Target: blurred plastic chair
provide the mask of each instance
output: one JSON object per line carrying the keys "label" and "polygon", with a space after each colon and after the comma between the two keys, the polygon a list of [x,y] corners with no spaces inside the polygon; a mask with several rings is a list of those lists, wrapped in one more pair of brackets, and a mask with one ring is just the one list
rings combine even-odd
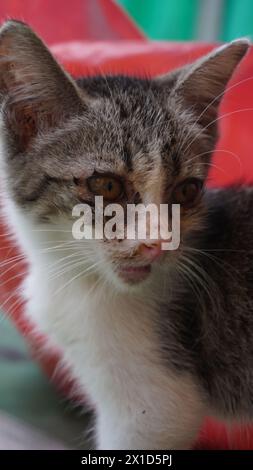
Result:
{"label": "blurred plastic chair", "polygon": [[13,18],[27,22],[45,41],[49,45],[58,42],[65,42],[71,40],[117,40],[124,39],[145,40],[144,36],[127,16],[123,14],[120,6],[112,0],[22,0],[1,0],[0,5],[0,18],[1,22],[6,19]]}
{"label": "blurred plastic chair", "polygon": [[[56,43],[57,39],[62,43],[53,45],[52,50],[58,58],[75,76],[96,73],[124,73],[153,76],[190,62],[211,49],[212,45],[157,43],[147,42],[137,30],[110,0],[102,0],[72,1],[69,7],[59,0],[53,2],[38,0],[24,2],[2,1],[0,7],[0,16],[18,17],[30,22],[48,43]],[[253,181],[252,137],[253,115],[253,49],[246,57],[230,84],[220,110],[220,124],[221,136],[214,157],[214,165],[210,173],[209,186],[226,185],[236,181]],[[12,242],[6,226],[3,220],[0,224],[0,260],[1,264],[0,279],[0,306],[12,319],[29,344],[32,352],[48,375],[63,392],[70,395],[73,389],[70,375],[57,367],[59,359],[57,352],[43,349],[44,338],[34,332],[33,326],[28,323],[25,317],[25,307],[21,300],[18,289],[27,269],[26,262],[20,258],[19,250]],[[208,449],[253,449],[253,430],[249,427],[236,427],[230,432],[222,425],[209,420],[201,433],[197,448]],[[88,17],[83,21],[84,7],[92,3],[97,5],[99,15],[89,16],[90,24],[86,23]],[[107,25],[104,30],[103,42],[93,40],[101,38],[102,30],[99,25]],[[121,28],[122,24],[122,39],[132,39],[127,41],[114,41],[120,37]],[[34,7],[29,12],[27,4],[36,5],[38,9]],[[49,14],[51,25],[45,24]],[[68,29],[64,28],[67,17]],[[79,6],[77,11],[72,5]],[[93,41],[83,41],[89,38]],[[92,24],[92,36],[90,33]],[[104,8],[108,5],[109,10]]]}

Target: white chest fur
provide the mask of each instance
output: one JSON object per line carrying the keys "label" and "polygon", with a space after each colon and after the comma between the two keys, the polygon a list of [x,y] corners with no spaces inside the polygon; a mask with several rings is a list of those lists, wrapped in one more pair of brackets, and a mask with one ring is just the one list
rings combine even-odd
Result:
{"label": "white chest fur", "polygon": [[[14,227],[18,228],[19,239],[31,262],[31,272],[25,283],[25,295],[28,301],[27,312],[40,331],[44,331],[61,350],[64,360],[71,370],[81,388],[95,406],[97,418],[96,433],[97,446],[101,449],[149,449],[186,448],[190,447],[202,420],[204,409],[202,394],[193,377],[185,373],[178,373],[163,364],[160,351],[160,343],[156,331],[158,301],[164,292],[164,284],[158,280],[154,289],[141,296],[115,295],[109,286],[95,290],[93,281],[89,284],[78,278],[69,284],[62,276],[51,281],[42,266],[50,260],[41,259],[38,249],[33,251],[33,229],[8,199],[6,206]],[[36,232],[36,239],[40,234],[44,242],[44,232]],[[65,280],[68,285],[63,288]]]}
{"label": "white chest fur", "polygon": [[98,402],[101,394],[104,398],[105,389],[109,388],[112,395],[112,382],[117,389],[123,382],[125,390],[126,377],[139,379],[142,375],[147,374],[149,369],[154,373],[153,366],[159,366],[160,362],[158,350],[158,341],[155,335],[155,327],[156,313],[152,304],[137,296],[132,297],[127,294],[113,295],[108,287],[95,290],[88,282],[84,283],[78,279],[62,290],[60,290],[65,281],[61,278],[60,282],[48,283],[45,279],[41,279],[41,273],[37,269],[30,277],[26,285],[26,295],[28,299],[28,312],[39,327],[52,337],[54,342],[63,350],[66,358],[76,370],[79,380],[91,394],[94,401]]}
{"label": "white chest fur", "polygon": [[[37,270],[37,275],[30,277],[26,286],[29,303],[29,311],[36,323],[49,334],[62,350],[64,357],[84,391],[88,393],[97,411],[97,440],[99,448],[163,448],[172,447],[177,448],[189,446],[202,418],[203,405],[196,386],[191,377],[185,374],[179,375],[169,370],[162,362],[155,326],[157,318],[157,313],[152,302],[136,296],[123,295],[113,296],[109,290],[103,289],[96,292],[89,286],[77,281],[56,295],[59,285],[45,283]],[[185,425],[190,421],[191,427]]]}

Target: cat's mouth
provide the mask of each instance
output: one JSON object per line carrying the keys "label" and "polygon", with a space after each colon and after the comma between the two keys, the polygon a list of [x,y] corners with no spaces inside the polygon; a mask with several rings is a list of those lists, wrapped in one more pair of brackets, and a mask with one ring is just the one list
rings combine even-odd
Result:
{"label": "cat's mouth", "polygon": [[148,265],[138,266],[121,266],[117,271],[119,276],[123,281],[128,283],[130,284],[134,284],[143,281],[148,277],[151,272],[151,264],[146,264]]}

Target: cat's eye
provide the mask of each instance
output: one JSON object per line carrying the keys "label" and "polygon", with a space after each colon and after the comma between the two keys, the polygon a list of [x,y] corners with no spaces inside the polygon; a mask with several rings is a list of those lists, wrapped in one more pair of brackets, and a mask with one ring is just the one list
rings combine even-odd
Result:
{"label": "cat's eye", "polygon": [[87,179],[87,184],[90,191],[95,195],[99,196],[103,196],[105,200],[113,201],[121,198],[123,194],[123,185],[119,178],[109,175],[94,175]]}
{"label": "cat's eye", "polygon": [[178,184],[175,188],[173,192],[172,201],[175,204],[179,204],[186,208],[192,207],[198,200],[201,194],[203,186],[203,182],[197,178],[191,177]]}

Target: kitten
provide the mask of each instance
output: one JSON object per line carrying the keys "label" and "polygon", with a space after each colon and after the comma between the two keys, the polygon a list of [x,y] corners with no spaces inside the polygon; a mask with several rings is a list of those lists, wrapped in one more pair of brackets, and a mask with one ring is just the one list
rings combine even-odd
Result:
{"label": "kitten", "polygon": [[[248,41],[238,40],[218,49],[191,65],[155,79],[142,79],[124,76],[84,78],[74,81],[56,62],[44,44],[24,23],[9,20],[0,31],[1,156],[6,216],[30,262],[30,271],[24,287],[28,314],[39,330],[47,334],[51,342],[61,349],[65,365],[69,366],[83,393],[88,395],[96,414],[96,445],[100,449],[183,449],[192,447],[205,415],[209,414],[229,419],[251,419],[253,415],[253,242],[253,192],[251,188],[238,187],[221,190],[203,190],[213,149],[217,138],[217,110],[228,81],[249,47]],[[161,240],[141,242],[137,240],[74,240],[72,236],[72,208],[81,201],[93,206],[96,193],[122,205],[125,211],[127,203],[181,203],[181,243],[176,251],[161,251]]]}

